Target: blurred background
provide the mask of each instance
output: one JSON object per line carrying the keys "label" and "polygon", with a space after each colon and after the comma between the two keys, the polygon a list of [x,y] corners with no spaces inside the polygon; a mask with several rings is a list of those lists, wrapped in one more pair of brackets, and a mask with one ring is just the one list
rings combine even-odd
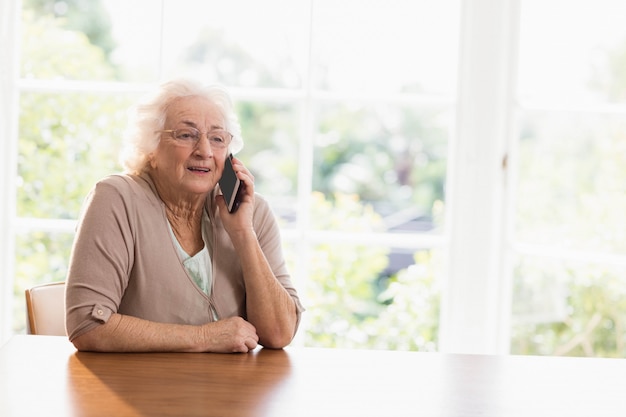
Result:
{"label": "blurred background", "polygon": [[161,81],[182,75],[225,85],[233,93],[246,145],[238,155],[255,174],[257,191],[268,197],[281,225],[286,256],[307,310],[295,344],[325,347],[619,357],[626,355],[626,194],[626,4],[621,0],[444,0],[436,2],[421,0],[270,0],[266,1],[118,0],[4,0],[1,10],[0,105],[2,226],[0,268],[2,341],[25,330],[24,289],[35,284],[65,279],[75,224],[84,196],[100,177],[120,171],[117,156],[130,105]]}

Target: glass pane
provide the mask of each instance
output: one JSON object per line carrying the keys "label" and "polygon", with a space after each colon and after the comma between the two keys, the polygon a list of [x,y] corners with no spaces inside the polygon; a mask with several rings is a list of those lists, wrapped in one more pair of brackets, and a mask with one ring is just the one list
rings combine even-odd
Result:
{"label": "glass pane", "polygon": [[259,102],[249,102],[239,101],[237,105],[237,111],[242,128],[242,133],[244,140],[244,148],[237,156],[242,160],[255,176],[255,190],[267,198],[275,213],[281,221],[281,226],[286,227],[292,226],[296,216],[296,205],[298,175],[299,139],[298,129],[299,111],[298,107],[291,104],[267,104]]}
{"label": "glass pane", "polygon": [[[624,310],[613,294],[623,293],[623,268],[616,262],[626,249],[626,223],[623,214],[626,210],[626,198],[623,191],[626,178],[625,113],[616,106],[605,105],[626,103],[626,29],[621,18],[626,12],[626,2],[614,0],[568,2],[564,0],[530,0],[522,2],[519,73],[519,86],[522,105],[518,154],[515,177],[514,239],[527,254],[542,254],[545,258],[518,255],[515,277],[512,350],[516,353],[615,356],[624,355],[622,319],[612,308]],[[595,263],[582,264],[582,259],[600,259]],[[576,258],[579,262],[559,260]]]}
{"label": "glass pane", "polygon": [[449,0],[436,2],[428,1],[381,0],[364,2],[356,0],[321,0],[313,2],[313,84],[315,88],[326,90],[358,93],[421,93],[454,94],[456,86],[459,1]]}
{"label": "glass pane", "polygon": [[427,231],[443,225],[442,207],[445,200],[444,191],[448,149],[452,112],[449,108],[425,107],[414,105],[395,105],[391,104],[369,105],[354,103],[320,105],[318,118],[320,127],[315,140],[313,189],[332,200],[337,194],[356,195],[365,204],[371,205],[376,212],[385,219],[386,226],[381,230],[406,231]]}
{"label": "glass pane", "polygon": [[626,353],[626,298],[622,296],[626,291],[626,266],[603,263],[587,263],[579,261],[562,261],[536,257],[527,256],[519,258],[515,271],[514,291],[516,295],[513,307],[514,315],[511,353],[518,354],[619,357],[624,357]]}
{"label": "glass pane", "polygon": [[111,35],[111,23],[108,15],[100,2],[81,2],[81,7],[75,2],[44,2],[33,0],[28,0],[23,3],[21,55],[21,77],[28,79],[107,80],[115,79],[115,70],[109,59],[114,45]]}
{"label": "glass pane", "polygon": [[570,249],[626,253],[626,196],[623,191],[626,180],[626,118],[620,115],[600,114],[575,114],[564,112],[527,112],[523,132],[519,145],[520,154],[516,222],[517,239],[527,243],[559,246]]}
{"label": "glass pane", "polygon": [[219,83],[231,86],[252,87],[277,87],[296,88],[301,87],[308,56],[309,10],[303,3],[284,0],[253,2],[241,0],[227,1],[166,0],[163,31],[164,41],[163,57],[164,73],[167,77],[189,75],[209,83]]}
{"label": "glass pane", "polygon": [[26,313],[24,290],[32,285],[65,280],[69,261],[69,257],[74,234],[34,232],[29,234],[18,236],[16,242],[16,270],[14,284],[13,330],[17,333],[23,333],[26,328]]}
{"label": "glass pane", "polygon": [[519,86],[522,97],[532,100],[548,99],[562,103],[570,103],[574,101],[624,100],[626,88],[626,26],[623,18],[626,14],[626,2],[619,0],[578,1],[574,2],[566,0],[525,0],[521,2],[522,10],[520,54]]}
{"label": "glass pane", "polygon": [[104,95],[81,93],[22,93],[20,100],[17,213],[21,217],[61,218],[70,219],[77,218],[80,207],[88,191],[100,177],[122,170],[117,163],[122,133],[126,127],[128,107],[138,98],[133,95]]}
{"label": "glass pane", "polygon": [[114,47],[109,56],[110,62],[116,69],[116,77],[121,80],[132,82],[154,82],[159,80],[160,75],[162,36],[161,27],[162,9],[160,1],[150,0],[107,0],[103,2],[111,18],[110,36],[114,39]]}
{"label": "glass pane", "polygon": [[361,245],[328,243],[314,246],[309,260],[310,278],[302,288],[307,307],[305,345],[316,347],[436,351],[438,338],[440,291],[438,284],[441,280],[442,265],[439,252],[415,252],[412,264],[389,277],[383,274],[388,264],[389,248],[365,244]]}

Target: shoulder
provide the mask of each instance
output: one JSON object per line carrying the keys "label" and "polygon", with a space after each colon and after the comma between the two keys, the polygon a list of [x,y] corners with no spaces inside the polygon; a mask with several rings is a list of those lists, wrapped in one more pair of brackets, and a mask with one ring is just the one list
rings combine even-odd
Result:
{"label": "shoulder", "polygon": [[143,177],[135,175],[125,174],[113,174],[103,178],[97,182],[95,188],[111,188],[119,190],[121,192],[135,192],[144,188],[148,185]]}
{"label": "shoulder", "polygon": [[274,220],[274,214],[272,210],[268,200],[260,194],[256,193],[255,196],[255,200],[254,217],[257,221],[261,221]]}
{"label": "shoulder", "polygon": [[122,229],[127,230],[135,230],[143,224],[147,229],[154,228],[162,217],[162,205],[156,194],[152,190],[149,183],[140,176],[121,174],[114,174],[106,177],[97,182],[86,198],[81,211],[80,220],[81,227],[103,234]]}
{"label": "shoulder", "polygon": [[259,236],[278,233],[279,230],[277,220],[268,200],[258,193],[255,196],[255,202],[254,217],[253,221],[255,230]]}
{"label": "shoulder", "polygon": [[152,202],[156,202],[156,193],[154,192],[153,185],[149,177],[126,174],[115,174],[105,177],[97,182],[91,193],[101,196],[110,197],[116,196],[122,199],[130,198],[137,201]]}
{"label": "shoulder", "polygon": [[267,199],[262,195],[258,193],[255,193],[255,211],[259,211],[264,212],[271,211],[270,205]]}
{"label": "shoulder", "polygon": [[83,205],[82,214],[91,213],[92,216],[103,216],[107,214],[117,213],[146,212],[146,209],[151,208],[157,211],[160,209],[160,201],[148,182],[143,177],[124,174],[115,174],[103,178],[96,183],[86,197]]}

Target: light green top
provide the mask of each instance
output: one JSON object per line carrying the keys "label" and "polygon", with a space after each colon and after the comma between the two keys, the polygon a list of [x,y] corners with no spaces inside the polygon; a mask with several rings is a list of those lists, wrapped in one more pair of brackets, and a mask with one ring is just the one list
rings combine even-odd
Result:
{"label": "light green top", "polygon": [[[193,279],[200,289],[208,295],[210,295],[211,291],[212,272],[211,271],[211,259],[207,244],[208,239],[204,231],[209,228],[202,227],[203,233],[203,240],[205,244],[202,250],[197,253],[193,256],[190,256],[182,247],[175,236],[171,225],[168,221],[170,233],[179,256],[188,273]],[[203,223],[208,222],[208,217],[205,211],[202,221]]]}

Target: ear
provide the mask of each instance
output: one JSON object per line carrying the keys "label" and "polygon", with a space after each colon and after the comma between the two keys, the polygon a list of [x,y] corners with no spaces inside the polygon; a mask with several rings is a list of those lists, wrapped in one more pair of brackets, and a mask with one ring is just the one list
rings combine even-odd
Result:
{"label": "ear", "polygon": [[156,167],[156,164],[154,152],[153,152],[149,154],[148,153],[147,161],[149,166],[153,169],[157,168]]}

